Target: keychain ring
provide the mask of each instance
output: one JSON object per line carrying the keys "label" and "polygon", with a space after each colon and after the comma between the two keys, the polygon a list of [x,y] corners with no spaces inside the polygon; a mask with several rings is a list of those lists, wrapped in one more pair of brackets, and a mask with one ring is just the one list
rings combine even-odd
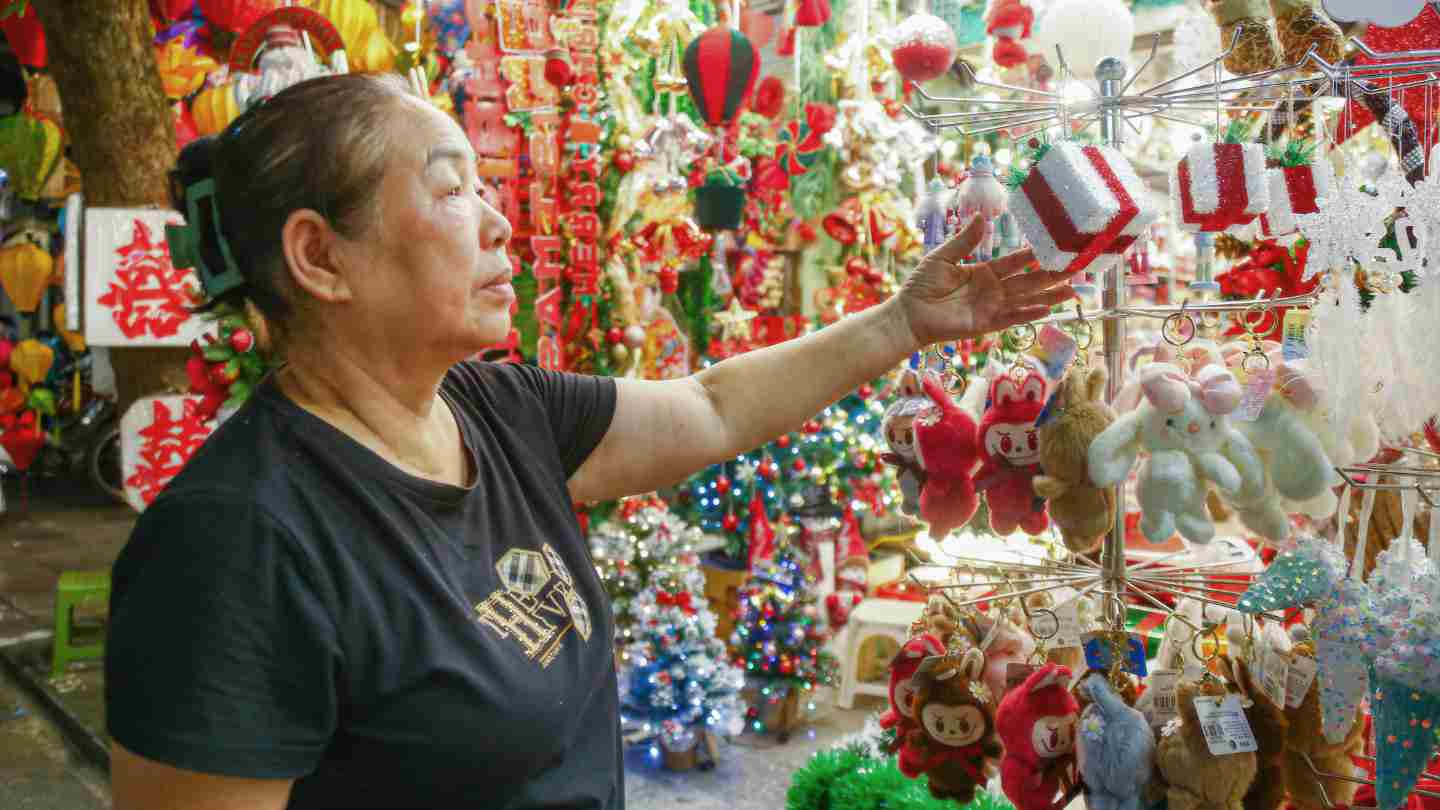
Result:
{"label": "keychain ring", "polygon": [[[1275,313],[1270,309],[1260,304],[1254,304],[1244,310],[1242,317],[1242,326],[1248,335],[1256,336],[1269,332],[1275,325]],[[1258,315],[1258,320],[1254,318]],[[1265,328],[1268,324],[1269,329]]]}
{"label": "keychain ring", "polygon": [[[1169,315],[1162,324],[1161,334],[1164,340],[1172,346],[1181,347],[1189,343],[1194,337],[1196,333],[1196,325],[1194,319],[1188,314],[1183,311]],[[1182,331],[1182,326],[1188,326],[1188,331]]]}
{"label": "keychain ring", "polygon": [[[1034,325],[1030,323],[1014,325],[1007,330],[1016,344],[1015,351],[1022,352],[1035,345],[1037,334]],[[1024,339],[1020,338],[1023,334]]]}
{"label": "keychain ring", "polygon": [[1269,369],[1271,364],[1268,356],[1262,352],[1254,351],[1250,351],[1245,354],[1241,363],[1242,368],[1247,372],[1255,372]]}
{"label": "keychain ring", "polygon": [[[1209,627],[1193,635],[1191,641],[1191,651],[1196,660],[1205,663],[1212,662],[1220,657],[1220,643],[1219,624]],[[1209,636],[1215,639],[1210,655],[1203,654],[1200,644],[1205,636]]]}
{"label": "keychain ring", "polygon": [[1029,629],[1033,637],[1038,641],[1046,641],[1058,635],[1060,623],[1058,615],[1054,611],[1047,608],[1035,608],[1029,616]]}

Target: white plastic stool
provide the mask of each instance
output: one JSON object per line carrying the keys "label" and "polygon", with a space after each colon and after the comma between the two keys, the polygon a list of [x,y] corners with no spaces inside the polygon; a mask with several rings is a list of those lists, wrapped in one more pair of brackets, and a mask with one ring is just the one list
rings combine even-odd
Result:
{"label": "white plastic stool", "polygon": [[840,684],[837,700],[839,706],[846,709],[852,708],[855,694],[875,695],[888,698],[889,686],[888,681],[880,683],[862,683],[858,682],[859,666],[859,654],[865,641],[877,635],[892,638],[900,648],[908,640],[910,625],[921,617],[925,606],[923,602],[870,598],[857,605],[850,615],[845,631],[846,637],[840,664]]}

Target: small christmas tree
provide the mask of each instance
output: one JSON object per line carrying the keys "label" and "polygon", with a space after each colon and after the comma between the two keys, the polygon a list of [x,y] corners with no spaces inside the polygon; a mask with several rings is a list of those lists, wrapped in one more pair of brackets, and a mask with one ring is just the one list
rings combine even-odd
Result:
{"label": "small christmas tree", "polygon": [[623,659],[625,646],[631,639],[636,618],[633,609],[635,597],[648,588],[658,588],[666,592],[704,594],[704,577],[700,570],[696,547],[704,535],[670,511],[664,502],[654,497],[625,499],[619,503],[611,517],[599,523],[589,534],[592,558],[611,601],[618,643]]}
{"label": "small christmas tree", "polygon": [[[751,501],[750,530],[750,578],[741,597],[736,630],[730,641],[737,662],[757,687],[763,703],[750,709],[747,715],[755,731],[764,732],[768,725],[777,725],[783,739],[799,715],[802,700],[808,709],[809,695],[817,686],[834,681],[835,661],[821,649],[828,636],[820,623],[820,608],[808,573],[810,566],[805,552],[786,538],[778,539],[767,518],[758,493]],[[781,716],[777,722],[767,722],[765,708],[781,705]]]}
{"label": "small christmas tree", "polygon": [[653,753],[689,751],[702,741],[703,732],[726,736],[738,735],[744,728],[744,711],[739,695],[745,679],[741,670],[727,661],[725,647],[715,635],[716,617],[704,598],[691,591],[672,592],[653,586],[642,589],[630,603],[636,621],[625,653],[626,663],[620,675],[622,698],[622,727],[631,742],[651,742]]}

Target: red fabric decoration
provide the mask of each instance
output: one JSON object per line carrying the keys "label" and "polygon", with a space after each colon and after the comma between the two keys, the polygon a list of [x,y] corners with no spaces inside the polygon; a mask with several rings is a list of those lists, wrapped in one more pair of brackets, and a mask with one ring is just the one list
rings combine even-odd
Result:
{"label": "red fabric decoration", "polygon": [[186,363],[186,370],[190,385],[190,393],[202,397],[196,412],[203,423],[212,419],[229,396],[229,385],[218,380],[211,373],[211,365],[204,359],[199,341],[192,341],[191,348],[192,352]]}
{"label": "red fabric decoration", "polygon": [[[1389,28],[1369,24],[1362,39],[1372,50],[1382,53],[1433,48],[1440,39],[1440,13],[1433,4],[1427,2],[1418,15],[1405,25]],[[1400,91],[1402,104],[1420,134],[1422,142],[1430,143],[1434,137],[1426,138],[1426,123],[1433,129],[1440,118],[1440,94],[1426,91],[1425,86]],[[1338,121],[1338,141],[1342,143],[1375,121],[1374,116],[1360,100],[1352,100]],[[1358,52],[1353,61],[1358,64],[1369,64],[1375,61]],[[1392,80],[1375,79],[1371,83],[1382,89],[1388,87]],[[1400,83],[1407,83],[1410,79],[1400,79]]]}
{"label": "red fabric decoration", "polygon": [[777,55],[783,57],[789,57],[794,55],[796,28],[792,26],[786,28],[783,33],[781,41],[777,48]]}
{"label": "red fabric decoration", "polygon": [[182,103],[177,105],[175,128],[176,132],[176,142],[177,148],[182,148],[189,143],[199,137],[199,132],[188,107]]}
{"label": "red fabric decoration", "polygon": [[1066,270],[1072,272],[1085,268],[1110,246],[1127,224],[1139,214],[1138,204],[1125,188],[1100,151],[1091,145],[1082,148],[1083,153],[1099,175],[1119,206],[1119,212],[1100,233],[1089,234],[1079,231],[1066,211],[1058,195],[1041,171],[1032,171],[1021,187],[1059,251],[1078,255],[1067,265]]}
{"label": "red fabric decoration", "polygon": [[799,0],[799,4],[795,18],[795,26],[800,27],[818,27],[823,25],[830,19],[832,12],[828,0]]}
{"label": "red fabric decoration", "polygon": [[759,82],[752,103],[752,110],[757,114],[773,120],[783,109],[785,98],[785,92],[782,80],[776,76],[767,76]]}
{"label": "red fabric decoration", "polygon": [[196,0],[150,0],[150,4],[153,14],[166,22],[176,22],[190,15],[194,8]]}
{"label": "red fabric decoration", "polygon": [[43,68],[47,63],[47,49],[44,34],[33,5],[27,5],[23,13],[11,16],[0,22],[0,27],[20,63],[26,67]]}
{"label": "red fabric decoration", "polygon": [[554,53],[547,53],[544,66],[544,76],[547,82],[558,88],[563,88],[571,84],[574,78],[574,72],[565,51],[556,48]]}
{"label": "red fabric decoration", "polygon": [[805,105],[805,113],[806,121],[812,131],[822,136],[832,130],[837,120],[837,109],[831,105],[811,102]]}
{"label": "red fabric decoration", "polygon": [[0,417],[0,443],[16,467],[22,472],[28,470],[45,444],[45,434],[39,424],[34,411],[25,411],[19,414],[6,414]]}
{"label": "red fabric decoration", "polygon": [[224,30],[236,33],[243,32],[261,17],[275,8],[274,0],[196,0],[201,13],[208,22]]}
{"label": "red fabric decoration", "polygon": [[665,607],[679,607],[686,615],[693,615],[697,612],[692,603],[692,595],[689,591],[672,594],[662,589],[657,589],[656,596],[656,603]]}
{"label": "red fabric decoration", "polygon": [[757,491],[752,497],[749,504],[750,521],[748,559],[749,569],[752,574],[773,560],[776,550],[776,534],[768,520],[763,501]]}
{"label": "red fabric decoration", "polygon": [[[1288,250],[1272,241],[1257,243],[1244,260],[1216,277],[1223,297],[1230,299],[1253,299],[1263,290],[1267,297],[1304,295],[1316,289],[1320,280],[1319,275],[1307,282],[1302,280],[1308,255],[1308,245],[1302,242],[1292,257]],[[1283,320],[1288,307],[1277,307],[1270,329],[1263,333],[1257,333],[1262,339],[1283,340]],[[1244,329],[1234,325],[1226,334],[1244,334]]]}

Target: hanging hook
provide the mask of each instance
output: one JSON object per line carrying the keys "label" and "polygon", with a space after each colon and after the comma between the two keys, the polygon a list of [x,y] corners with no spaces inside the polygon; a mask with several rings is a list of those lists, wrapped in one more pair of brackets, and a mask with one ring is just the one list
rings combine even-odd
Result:
{"label": "hanging hook", "polygon": [[[1187,312],[1189,300],[1182,301],[1181,310],[1168,316],[1162,324],[1161,334],[1163,339],[1169,344],[1178,348],[1188,344],[1195,336],[1197,329],[1194,319]],[[1188,331],[1182,332],[1179,328],[1188,324]]]}

